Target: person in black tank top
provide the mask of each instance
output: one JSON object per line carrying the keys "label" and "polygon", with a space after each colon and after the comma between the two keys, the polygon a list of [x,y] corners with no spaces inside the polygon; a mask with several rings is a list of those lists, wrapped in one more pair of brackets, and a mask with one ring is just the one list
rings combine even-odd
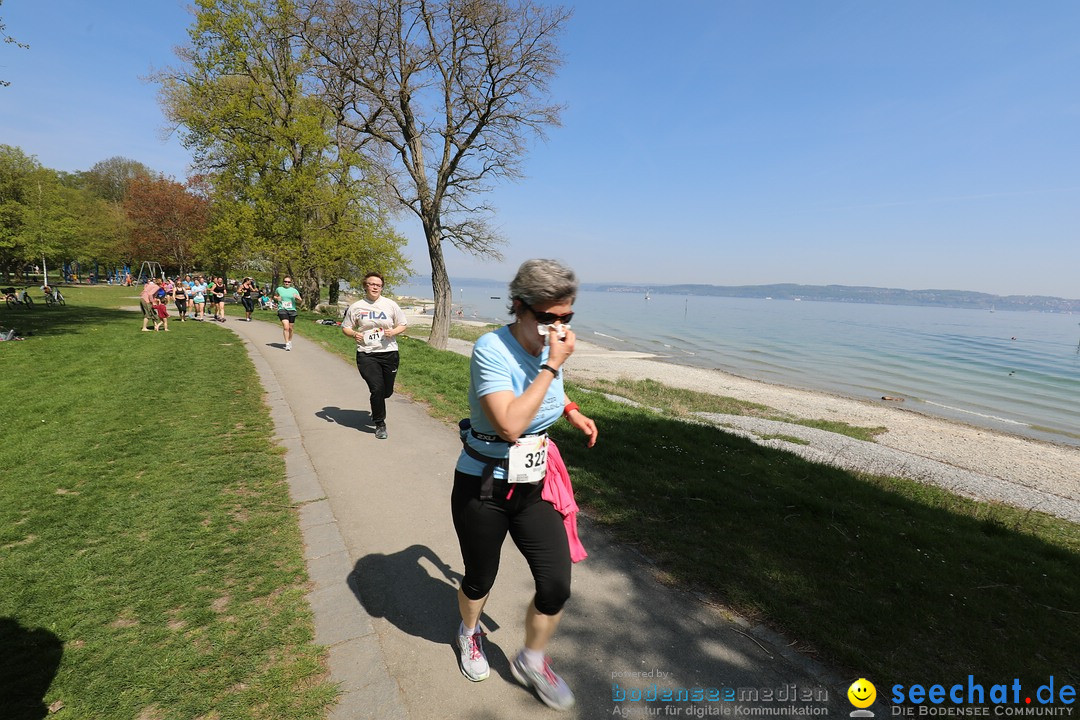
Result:
{"label": "person in black tank top", "polygon": [[221,322],[225,322],[225,301],[226,287],[222,277],[216,277],[211,289],[214,305],[215,320]]}
{"label": "person in black tank top", "polygon": [[246,314],[245,321],[250,322],[255,305],[256,289],[252,278],[249,277],[244,279],[238,291]]}
{"label": "person in black tank top", "polygon": [[186,318],[188,302],[187,289],[179,277],[175,280],[175,285],[173,297],[175,306],[177,310],[180,322],[184,322]]}

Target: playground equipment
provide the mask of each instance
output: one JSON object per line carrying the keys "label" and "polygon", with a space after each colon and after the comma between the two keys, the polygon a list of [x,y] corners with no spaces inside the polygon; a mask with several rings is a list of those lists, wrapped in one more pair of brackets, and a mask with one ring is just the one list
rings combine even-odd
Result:
{"label": "playground equipment", "polygon": [[137,284],[141,284],[145,283],[147,279],[154,278],[160,278],[164,276],[164,271],[160,263],[152,261],[143,261],[140,266],[139,272],[136,280]]}

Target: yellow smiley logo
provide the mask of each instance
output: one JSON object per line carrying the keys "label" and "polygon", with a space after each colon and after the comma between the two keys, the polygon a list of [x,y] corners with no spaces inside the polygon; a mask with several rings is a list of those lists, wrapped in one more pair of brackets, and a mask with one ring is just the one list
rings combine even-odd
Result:
{"label": "yellow smiley logo", "polygon": [[866,708],[873,704],[876,698],[876,688],[872,683],[864,678],[860,678],[849,687],[847,695],[851,704],[857,708]]}

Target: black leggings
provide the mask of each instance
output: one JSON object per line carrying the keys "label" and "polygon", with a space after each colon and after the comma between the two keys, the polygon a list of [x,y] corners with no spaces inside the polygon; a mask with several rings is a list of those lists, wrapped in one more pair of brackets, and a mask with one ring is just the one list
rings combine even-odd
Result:
{"label": "black leggings", "polygon": [[489,593],[498,572],[502,545],[508,531],[530,567],[535,583],[534,605],[542,615],[555,615],[559,613],[570,596],[571,564],[567,535],[562,517],[552,504],[542,499],[542,485],[516,484],[508,501],[506,481],[496,480],[492,500],[479,500],[481,477],[456,472],[451,501],[452,514],[465,566],[462,590],[470,600],[480,600]]}
{"label": "black leggings", "polygon": [[254,311],[255,303],[254,299],[244,296],[241,300],[246,313],[250,314]]}
{"label": "black leggings", "polygon": [[186,314],[187,310],[188,303],[186,298],[179,298],[175,300],[175,305],[179,314],[183,315]]}
{"label": "black leggings", "polygon": [[370,353],[356,352],[356,363],[359,371],[368,386],[370,394],[371,417],[373,422],[378,424],[385,421],[386,413],[386,405],[385,400],[393,395],[396,376],[399,364],[399,351],[386,352]]}

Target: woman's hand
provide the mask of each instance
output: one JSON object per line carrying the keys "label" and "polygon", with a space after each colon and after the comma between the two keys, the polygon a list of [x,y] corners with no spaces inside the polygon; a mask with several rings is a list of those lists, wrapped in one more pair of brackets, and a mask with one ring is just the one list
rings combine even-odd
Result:
{"label": "woman's hand", "polygon": [[[550,324],[547,364],[558,370],[574,351],[576,340],[576,336],[571,329]],[[560,339],[560,332],[564,333]]]}
{"label": "woman's hand", "polygon": [[566,417],[572,426],[584,433],[587,437],[587,441],[586,446],[590,448],[594,446],[598,435],[598,430],[594,421],[579,410],[575,409],[570,412]]}

